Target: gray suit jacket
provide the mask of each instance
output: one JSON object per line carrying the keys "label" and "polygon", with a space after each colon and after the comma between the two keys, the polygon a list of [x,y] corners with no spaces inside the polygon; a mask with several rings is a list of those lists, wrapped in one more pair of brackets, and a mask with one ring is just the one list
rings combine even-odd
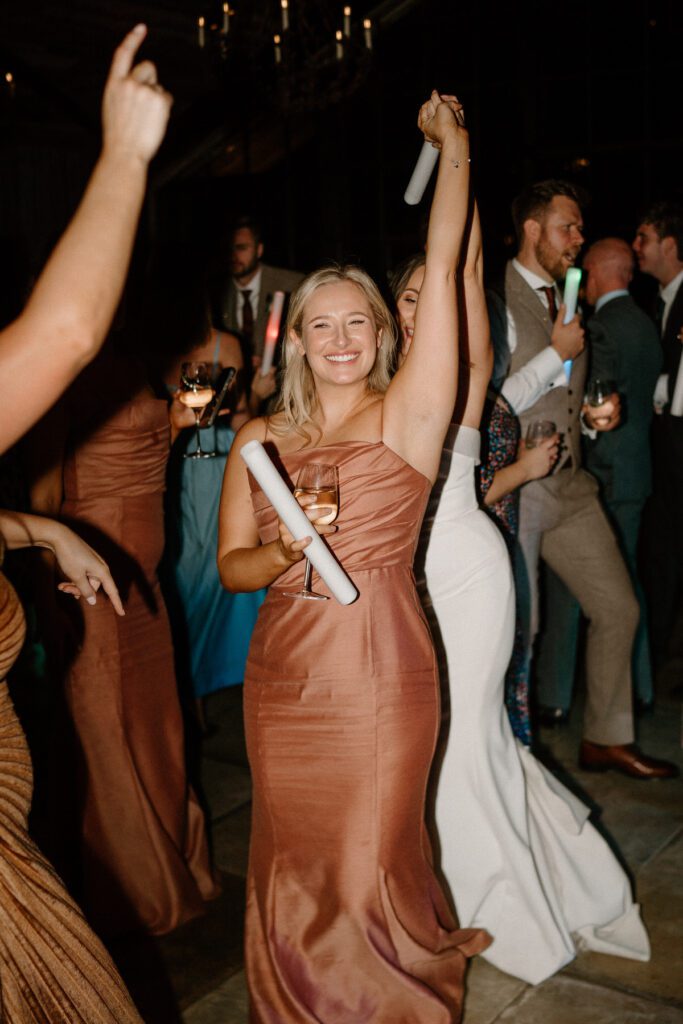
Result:
{"label": "gray suit jacket", "polygon": [[653,414],[653,394],[662,363],[662,350],[655,325],[630,296],[620,296],[606,303],[587,323],[591,357],[591,377],[614,380],[622,403],[622,423],[615,430],[599,434],[595,440],[585,439],[585,461],[590,472],[600,480],[606,502],[642,502],[649,495],[652,486],[649,430]]}
{"label": "gray suit jacket", "polygon": [[[298,272],[262,264],[262,274],[258,308],[255,318],[252,345],[254,354],[261,355],[263,348],[268,316],[273,293],[278,290],[285,292],[287,298],[303,279],[304,275]],[[231,277],[219,294],[217,305],[217,326],[221,326],[226,330],[239,332],[237,313],[237,289]]]}

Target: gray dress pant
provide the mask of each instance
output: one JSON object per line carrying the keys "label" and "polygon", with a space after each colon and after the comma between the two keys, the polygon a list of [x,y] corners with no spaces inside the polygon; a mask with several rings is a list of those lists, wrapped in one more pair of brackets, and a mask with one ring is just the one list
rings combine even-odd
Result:
{"label": "gray dress pant", "polygon": [[587,698],[584,716],[583,738],[606,745],[631,743],[634,738],[632,699],[631,662],[633,643],[640,616],[630,577],[611,527],[599,501],[597,482],[583,470],[565,469],[550,477],[527,485],[522,489],[520,507],[519,555],[517,568],[519,612],[530,661],[533,644],[539,628],[538,564],[541,557],[565,584],[579,603],[588,623],[586,659]]}

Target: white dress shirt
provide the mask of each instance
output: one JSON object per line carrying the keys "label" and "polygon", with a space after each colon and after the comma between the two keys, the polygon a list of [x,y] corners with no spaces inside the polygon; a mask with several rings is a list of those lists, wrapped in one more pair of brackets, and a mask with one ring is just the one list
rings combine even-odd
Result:
{"label": "white dress shirt", "polygon": [[[678,290],[683,282],[683,270],[664,287],[659,289],[659,296],[664,303],[661,330],[662,336],[666,327],[670,310]],[[661,374],[657,381],[653,398],[654,411],[660,415],[669,401],[669,374]]]}
{"label": "white dress shirt", "polygon": [[250,292],[249,300],[252,308],[254,323],[257,318],[262,276],[262,269],[260,266],[254,277],[250,280],[248,284],[242,285],[235,280],[234,282],[237,290],[237,305],[236,310],[239,329],[243,329],[243,317],[244,299],[243,292],[248,291]]}
{"label": "white dress shirt", "polygon": [[[560,354],[549,344],[547,348],[536,355],[515,373],[508,376],[500,391],[518,416],[530,408],[545,394],[555,387],[569,385]],[[558,311],[561,303],[556,283],[551,284],[532,271],[522,265],[517,259],[512,259],[513,266],[516,270],[536,293],[540,302],[548,309],[548,301],[545,293],[537,289],[554,287]],[[507,307],[508,342],[511,353],[517,348],[517,330],[511,310]]]}

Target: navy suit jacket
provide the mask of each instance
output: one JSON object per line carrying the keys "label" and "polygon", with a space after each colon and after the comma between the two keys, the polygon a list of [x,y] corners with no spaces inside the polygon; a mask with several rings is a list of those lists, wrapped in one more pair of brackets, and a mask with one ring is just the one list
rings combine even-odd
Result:
{"label": "navy suit jacket", "polygon": [[643,502],[652,489],[652,479],[649,432],[653,414],[653,395],[662,364],[662,349],[655,325],[630,296],[620,296],[609,301],[588,320],[587,331],[590,345],[591,377],[615,381],[622,404],[622,422],[615,430],[598,434],[595,440],[585,439],[586,468],[600,480],[604,497],[608,502]]}

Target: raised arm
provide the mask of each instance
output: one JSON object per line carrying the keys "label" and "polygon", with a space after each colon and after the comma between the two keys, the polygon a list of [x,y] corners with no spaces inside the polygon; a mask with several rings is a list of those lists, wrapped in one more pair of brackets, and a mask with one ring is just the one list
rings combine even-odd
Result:
{"label": "raised arm", "polygon": [[163,138],[170,109],[171,97],[158,85],[155,66],[146,60],[132,69],[133,60],[147,30],[138,25],[123,41],[114,55],[103,98],[103,147],[79,207],[43,271],[22,315],[0,334],[0,366],[5,380],[14,380],[14,387],[6,387],[0,412],[0,452],[14,443],[55,401],[78,372],[94,357],[106,335],[123,287],[145,189],[148,165]]}
{"label": "raised arm", "polygon": [[478,429],[480,423],[487,391],[493,367],[493,354],[483,278],[483,259],[481,229],[478,207],[475,201],[473,211],[463,275],[464,308],[461,318],[459,397],[457,418],[460,423]]}
{"label": "raised arm", "polygon": [[416,469],[432,480],[436,478],[443,443],[455,403],[458,366],[458,333],[455,271],[459,260],[469,204],[469,136],[463,125],[462,108],[455,97],[441,96],[436,91],[421,109],[418,122],[427,140],[437,144],[441,151],[436,189],[430,213],[426,253],[425,276],[418,300],[412,345],[404,363],[393,379],[385,397],[383,415],[383,438],[385,443]]}

